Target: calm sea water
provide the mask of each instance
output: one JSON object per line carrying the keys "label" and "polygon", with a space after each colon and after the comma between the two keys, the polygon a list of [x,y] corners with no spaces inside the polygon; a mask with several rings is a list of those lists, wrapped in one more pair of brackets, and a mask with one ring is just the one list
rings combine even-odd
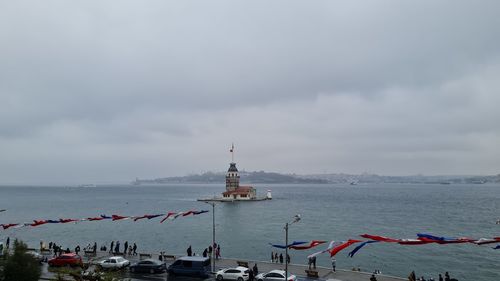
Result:
{"label": "calm sea water", "polygon": [[[467,236],[476,238],[500,236],[500,226],[494,223],[500,216],[500,185],[390,185],[256,185],[262,196],[268,188],[273,190],[273,201],[233,203],[222,203],[216,206],[216,239],[221,245],[222,256],[262,260],[268,260],[272,249],[268,243],[284,243],[284,224],[299,212],[303,220],[290,226],[289,240],[346,240],[350,238],[359,238],[359,234],[367,233],[399,238],[414,238],[418,232],[430,233],[441,236]],[[196,198],[214,196],[225,188],[221,185],[159,185],[155,186],[108,186],[89,188],[47,187],[0,187],[0,208],[9,210],[0,214],[0,223],[27,222],[33,219],[81,218],[103,214],[138,215],[197,209],[212,209],[208,204],[196,202]],[[160,224],[160,220],[83,222],[75,224],[61,224],[45,225],[35,228],[0,230],[0,239],[4,241],[7,236],[24,240],[34,247],[41,241],[54,241],[66,247],[74,248],[78,244],[84,246],[95,241],[100,245],[115,240],[134,242],[138,243],[139,251],[163,251],[180,254],[190,245],[198,255],[212,242],[212,214],[186,217]],[[368,245],[352,258],[347,257],[350,247],[337,255],[337,267],[344,268],[358,267],[367,271],[380,270],[385,274],[407,277],[411,270],[415,270],[418,276],[434,277],[447,271],[460,280],[500,280],[500,250],[492,250],[495,244],[480,246],[470,244],[405,246],[386,243]],[[306,263],[306,255],[325,247],[320,247],[305,251],[291,251],[292,263]],[[318,256],[318,264],[328,266],[329,256]]]}

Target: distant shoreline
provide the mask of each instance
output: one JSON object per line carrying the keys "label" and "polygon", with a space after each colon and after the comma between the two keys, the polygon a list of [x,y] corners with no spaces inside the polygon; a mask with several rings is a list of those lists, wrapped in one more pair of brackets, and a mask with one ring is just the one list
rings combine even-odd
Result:
{"label": "distant shoreline", "polygon": [[[258,172],[244,172],[240,172],[241,182],[252,184],[349,184],[353,185],[362,184],[386,184],[390,183],[399,184],[441,184],[445,185],[452,184],[473,184],[500,183],[500,174],[496,175],[478,176],[426,176],[422,175],[408,176],[387,176],[372,174],[320,174],[308,175],[284,174],[260,171]],[[224,173],[207,172],[207,173],[183,176],[158,178],[154,179],[140,179],[138,178],[131,183],[136,185],[147,184],[224,184]]]}

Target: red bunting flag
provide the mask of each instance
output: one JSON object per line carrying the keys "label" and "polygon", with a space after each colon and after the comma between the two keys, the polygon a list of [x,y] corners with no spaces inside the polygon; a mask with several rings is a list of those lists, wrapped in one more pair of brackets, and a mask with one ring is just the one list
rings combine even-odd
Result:
{"label": "red bunting flag", "polygon": [[377,241],[390,242],[399,242],[399,239],[395,239],[382,236],[371,235],[367,234],[362,234],[364,235],[360,235],[361,237]]}
{"label": "red bunting flag", "polygon": [[337,253],[353,244],[360,242],[362,242],[361,240],[349,239],[348,241],[336,247],[335,247],[329,251],[330,253],[330,257],[332,257],[336,255]]}
{"label": "red bunting flag", "polygon": [[13,227],[18,225],[20,224],[1,224],[1,225],[3,228],[5,230],[11,227]]}
{"label": "red bunting flag", "polygon": [[177,214],[178,213],[172,212],[168,212],[166,216],[159,222],[162,223],[170,217]]}
{"label": "red bunting flag", "polygon": [[120,220],[124,219],[128,219],[130,217],[117,215],[112,215],[112,221]]}
{"label": "red bunting flag", "polygon": [[34,220],[34,223],[29,224],[29,225],[34,227],[48,223],[48,221],[46,220]]}

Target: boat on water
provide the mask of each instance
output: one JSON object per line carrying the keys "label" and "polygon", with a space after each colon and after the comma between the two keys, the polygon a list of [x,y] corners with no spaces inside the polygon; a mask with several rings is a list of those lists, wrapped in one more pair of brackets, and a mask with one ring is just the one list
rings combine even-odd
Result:
{"label": "boat on water", "polygon": [[94,188],[98,186],[95,184],[80,184],[82,185],[78,185],[77,187],[82,188]]}

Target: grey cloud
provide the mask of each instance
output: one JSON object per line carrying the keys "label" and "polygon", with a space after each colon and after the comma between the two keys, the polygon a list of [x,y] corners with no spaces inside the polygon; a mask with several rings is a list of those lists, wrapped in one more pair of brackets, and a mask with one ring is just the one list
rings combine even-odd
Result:
{"label": "grey cloud", "polygon": [[[138,176],[173,175],[225,167],[224,151],[231,141],[236,141],[248,168],[300,172],[332,171],[401,173],[424,172],[428,173],[493,172],[499,168],[495,159],[500,153],[493,144],[500,134],[495,122],[500,119],[496,109],[500,59],[500,19],[497,15],[500,5],[496,0],[473,3],[466,1],[403,1],[349,2],[255,1],[251,2],[211,1],[206,3],[149,1],[145,4],[132,1],[66,2],[68,1],[0,3],[0,137],[3,155],[13,166],[4,164],[6,179],[23,181],[18,168],[27,163],[33,180],[47,180],[58,170],[91,170],[69,179],[121,180]],[[453,158],[472,159],[457,167]],[[40,169],[34,164],[41,161],[53,163]],[[429,162],[442,164],[434,168]]]}

